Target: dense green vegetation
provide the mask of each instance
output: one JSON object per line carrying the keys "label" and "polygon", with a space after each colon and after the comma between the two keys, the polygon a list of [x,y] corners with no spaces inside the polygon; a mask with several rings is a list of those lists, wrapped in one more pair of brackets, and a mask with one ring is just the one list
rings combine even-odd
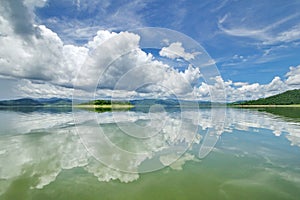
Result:
{"label": "dense green vegetation", "polygon": [[233,105],[285,105],[300,104],[300,89],[295,89],[297,90],[290,90],[283,93],[272,96],[266,98],[262,98],[257,100],[246,101],[246,102],[233,103]]}
{"label": "dense green vegetation", "polygon": [[111,103],[111,101],[107,100],[96,100],[91,103],[94,105],[110,105]]}

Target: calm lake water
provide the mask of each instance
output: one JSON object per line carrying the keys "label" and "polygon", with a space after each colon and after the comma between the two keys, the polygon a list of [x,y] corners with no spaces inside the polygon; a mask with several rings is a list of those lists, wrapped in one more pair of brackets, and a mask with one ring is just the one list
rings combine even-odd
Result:
{"label": "calm lake water", "polygon": [[275,109],[267,110],[223,108],[179,111],[175,109],[164,109],[158,106],[147,112],[139,110],[106,112],[94,112],[82,110],[60,109],[28,109],[0,110],[0,199],[16,200],[37,199],[35,200],[60,199],[163,199],[300,199],[300,109]]}

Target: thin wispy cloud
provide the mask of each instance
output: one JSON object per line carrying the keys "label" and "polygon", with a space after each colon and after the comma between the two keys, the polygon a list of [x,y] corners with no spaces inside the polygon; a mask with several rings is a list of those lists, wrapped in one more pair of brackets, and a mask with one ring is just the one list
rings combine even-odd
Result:
{"label": "thin wispy cloud", "polygon": [[267,26],[263,27],[256,27],[250,28],[244,25],[236,25],[236,27],[229,28],[225,28],[224,24],[226,19],[227,19],[227,15],[220,19],[218,25],[219,29],[223,31],[225,33],[232,36],[242,37],[246,37],[261,41],[263,45],[269,45],[281,42],[291,42],[300,39],[300,29],[298,24],[294,26],[288,30],[279,32],[274,32],[273,30],[277,28],[279,26],[293,19],[298,18],[299,18],[300,14],[295,14],[290,16],[289,16],[275,22]]}

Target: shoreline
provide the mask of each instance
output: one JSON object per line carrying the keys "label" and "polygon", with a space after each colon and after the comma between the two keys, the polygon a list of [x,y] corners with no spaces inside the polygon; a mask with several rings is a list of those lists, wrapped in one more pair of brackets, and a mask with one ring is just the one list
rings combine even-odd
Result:
{"label": "shoreline", "polygon": [[71,107],[80,108],[131,108],[135,107],[132,105],[123,105],[119,104],[109,105],[81,105],[75,104],[77,105],[16,105],[0,106],[0,108],[73,108]]}
{"label": "shoreline", "polygon": [[[134,105],[125,105],[119,104],[99,105],[92,105],[86,104],[88,105],[80,104],[77,104],[73,105],[4,105],[6,106],[0,105],[0,108],[73,108],[71,107],[78,108],[132,108],[137,106]],[[300,108],[300,104],[284,105],[233,105],[227,104],[229,105],[222,105],[214,106],[208,105],[210,106],[204,105],[206,106],[199,105],[199,107],[189,106],[184,105],[180,106],[176,105],[177,106],[170,106],[172,107],[176,107],[181,108],[179,107],[190,108],[213,108],[211,107],[220,108],[277,108],[275,107],[282,108],[286,107],[293,108]],[[138,105],[137,107],[149,107],[149,105]]]}

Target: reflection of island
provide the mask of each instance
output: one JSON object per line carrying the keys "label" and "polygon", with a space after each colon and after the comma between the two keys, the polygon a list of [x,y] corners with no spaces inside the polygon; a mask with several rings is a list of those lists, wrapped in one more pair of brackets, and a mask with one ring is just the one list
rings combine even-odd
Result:
{"label": "reflection of island", "polygon": [[269,113],[283,117],[290,121],[300,121],[300,107],[266,107],[264,108],[258,108],[258,111],[268,112]]}
{"label": "reflection of island", "polygon": [[85,111],[99,112],[99,113],[103,112],[120,111],[124,111],[129,110],[134,107],[131,105],[99,105],[101,106],[93,105],[74,105],[74,108],[78,109],[87,110]]}

